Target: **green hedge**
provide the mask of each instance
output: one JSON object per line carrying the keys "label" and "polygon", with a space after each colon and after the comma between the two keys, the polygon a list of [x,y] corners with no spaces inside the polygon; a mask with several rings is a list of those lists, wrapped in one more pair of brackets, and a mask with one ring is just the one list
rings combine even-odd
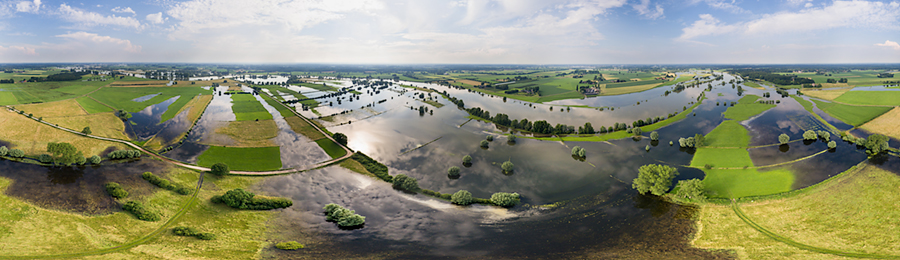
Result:
{"label": "green hedge", "polygon": [[159,221],[161,218],[160,214],[144,207],[142,203],[135,201],[130,201],[123,205],[123,210],[127,211],[131,213],[141,220],[148,221]]}
{"label": "green hedge", "polygon": [[175,227],[172,229],[174,234],[178,236],[191,236],[204,240],[212,240],[216,238],[215,234],[209,233],[199,232],[194,229],[189,227],[185,227],[181,226],[182,227]]}
{"label": "green hedge", "polygon": [[218,203],[223,203],[233,208],[241,209],[260,210],[266,210],[291,207],[293,203],[290,199],[277,197],[256,196],[252,193],[239,188],[227,192],[221,196],[214,196],[211,201]]}
{"label": "green hedge", "polygon": [[108,194],[113,197],[119,199],[127,197],[130,194],[125,190],[117,183],[113,182],[105,183],[105,187]]}
{"label": "green hedge", "polygon": [[170,181],[160,178],[156,176],[150,172],[146,172],[142,174],[142,178],[155,185],[161,188],[169,190],[174,191],[182,195],[187,195],[193,193],[194,190],[192,188],[184,187],[183,185],[175,183],[171,183]]}
{"label": "green hedge", "polygon": [[351,157],[351,159],[355,160],[364,166],[366,170],[375,175],[381,179],[388,182],[393,182],[393,178],[388,172],[388,168],[384,165],[377,161],[360,152],[355,152]]}

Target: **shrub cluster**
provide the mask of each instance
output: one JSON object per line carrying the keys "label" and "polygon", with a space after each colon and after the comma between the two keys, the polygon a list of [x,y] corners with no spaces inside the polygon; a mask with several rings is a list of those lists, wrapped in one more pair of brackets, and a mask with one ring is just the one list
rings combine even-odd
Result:
{"label": "shrub cluster", "polygon": [[503,171],[504,174],[508,174],[512,173],[514,166],[512,162],[511,161],[507,161],[503,163],[502,163],[501,167]]}
{"label": "shrub cluster", "polygon": [[204,240],[212,240],[216,238],[215,234],[202,232],[199,232],[194,229],[189,227],[185,227],[181,226],[182,227],[174,227],[172,230],[175,235],[180,236],[191,236]]}
{"label": "shrub cluster", "polygon": [[421,192],[426,195],[442,199],[449,200],[451,199],[452,195],[450,194],[445,194],[427,189],[422,189]]}
{"label": "shrub cluster", "polygon": [[184,187],[183,185],[175,183],[171,183],[170,181],[160,178],[156,176],[150,172],[146,172],[142,174],[142,178],[153,184],[164,189],[174,191],[182,195],[187,195],[193,192],[193,188]]}
{"label": "shrub cluster", "polygon": [[817,140],[818,138],[817,132],[812,130],[808,130],[804,132],[802,136],[803,136],[804,140]]}
{"label": "shrub cluster", "polygon": [[407,176],[403,174],[399,174],[393,177],[393,181],[393,185],[392,183],[393,188],[410,192],[414,193],[420,191],[418,184],[416,179]]}
{"label": "shrub cluster", "polygon": [[0,146],[0,156],[6,156],[8,154],[9,150],[6,146]]}
{"label": "shrub cluster", "polygon": [[113,182],[110,182],[105,184],[105,188],[108,194],[113,197],[116,198],[124,198],[126,197],[130,194],[125,190],[117,183]]}
{"label": "shrub cluster", "polygon": [[474,202],[473,197],[471,193],[466,190],[460,190],[452,195],[451,198],[451,203],[459,205],[468,205]]}
{"label": "shrub cluster", "polygon": [[212,197],[212,201],[218,203],[223,203],[233,208],[241,209],[262,210],[266,210],[291,207],[293,203],[290,199],[277,197],[256,196],[252,193],[239,188],[233,190],[227,191],[224,195]]}
{"label": "shrub cluster", "polygon": [[362,225],[365,223],[365,217],[355,213],[355,211],[344,208],[341,206],[333,203],[329,203],[324,208],[325,212],[327,221],[336,222],[338,226],[343,227],[354,227]]}
{"label": "shrub cluster", "polygon": [[137,201],[129,201],[123,205],[122,209],[131,213],[141,220],[148,221],[158,221],[162,218],[159,213],[145,208],[143,204]]}
{"label": "shrub cluster", "polygon": [[276,244],[276,248],[283,250],[293,250],[302,249],[306,246],[295,241],[289,241],[287,242],[281,242]]}
{"label": "shrub cluster", "polygon": [[455,179],[460,177],[460,168],[456,166],[453,166],[448,169],[448,177],[452,179]]}
{"label": "shrub cluster", "polygon": [[388,172],[388,168],[384,165],[377,161],[360,152],[355,152],[351,157],[351,159],[355,160],[364,166],[365,169],[379,178],[387,182],[393,182],[393,178]]}
{"label": "shrub cluster", "polygon": [[17,149],[12,149],[8,151],[8,156],[15,158],[21,158],[25,156],[25,154],[23,150]]}
{"label": "shrub cluster", "polygon": [[462,160],[464,166],[470,166],[472,163],[472,157],[469,155],[465,155]]}
{"label": "shrub cluster", "polygon": [[503,207],[512,207],[516,205],[520,202],[520,195],[517,193],[513,193],[497,192],[499,193],[494,193],[491,197],[490,201],[495,205]]}
{"label": "shrub cluster", "polygon": [[107,156],[108,158],[113,159],[125,159],[138,158],[141,156],[141,152],[137,150],[115,150],[117,151],[110,152]]}
{"label": "shrub cluster", "polygon": [[575,146],[574,148],[573,146],[572,152],[571,150],[572,155],[580,158],[585,158],[586,154],[586,153],[585,149],[579,146]]}

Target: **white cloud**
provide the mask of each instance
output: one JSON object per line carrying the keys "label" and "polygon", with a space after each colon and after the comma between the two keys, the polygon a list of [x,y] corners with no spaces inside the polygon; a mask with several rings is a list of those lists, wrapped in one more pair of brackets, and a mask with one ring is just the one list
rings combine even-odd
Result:
{"label": "white cloud", "polygon": [[129,27],[137,29],[141,28],[140,22],[131,17],[120,17],[115,15],[107,16],[92,12],[83,11],[61,3],[59,10],[59,15],[66,20],[84,26],[105,26],[109,25],[114,26]]}
{"label": "white cloud", "polygon": [[809,8],[813,6],[815,6],[811,3],[807,3],[803,6],[806,8]]}
{"label": "white cloud", "polygon": [[900,44],[899,44],[896,42],[888,40],[886,40],[885,43],[878,43],[874,45],[878,46],[887,47],[891,48],[895,50],[900,50]]}
{"label": "white cloud", "polygon": [[137,45],[133,45],[130,40],[119,39],[108,36],[101,36],[97,34],[84,32],[78,32],[60,35],[56,35],[55,37],[70,39],[78,43],[90,43],[98,46],[109,45],[113,45],[122,47],[125,51],[135,53],[140,53],[142,48],[141,46]]}
{"label": "white cloud", "polygon": [[16,11],[18,12],[31,13],[37,13],[42,5],[41,0],[33,0],[33,2],[25,1],[18,2],[16,5]]}
{"label": "white cloud", "polygon": [[134,11],[129,7],[125,7],[125,8],[116,6],[118,7],[111,9],[112,12],[121,13],[131,13],[132,15],[136,15],[135,11]]}
{"label": "white cloud", "polygon": [[11,50],[18,52],[18,54],[32,55],[36,55],[37,54],[35,49],[30,47],[22,46],[12,46],[6,47],[0,46],[0,54],[4,54]]}
{"label": "white cloud", "polygon": [[649,0],[641,0],[640,4],[633,5],[633,7],[639,14],[644,16],[650,19],[654,19],[663,18],[664,10],[659,4],[655,4],[654,10],[650,10],[649,6],[650,2]]}
{"label": "white cloud", "polygon": [[806,9],[796,12],[782,12],[764,15],[754,20],[732,24],[723,24],[717,19],[707,14],[700,16],[700,20],[683,29],[683,34],[676,39],[683,40],[689,40],[702,36],[737,32],[750,35],[796,33],[810,32],[838,28],[869,28],[883,30],[899,30],[898,21],[900,17],[900,5],[896,2],[887,3],[862,1],[836,1],[830,6]]}
{"label": "white cloud", "polygon": [[734,0],[729,1],[721,0],[692,0],[690,4],[696,4],[702,2],[708,5],[709,7],[726,11],[736,14],[749,14],[750,12],[736,5]]}
{"label": "white cloud", "polygon": [[158,12],[160,13],[150,14],[149,14],[144,18],[148,21],[155,24],[160,24],[169,19],[167,18],[163,18],[163,16],[162,12]]}

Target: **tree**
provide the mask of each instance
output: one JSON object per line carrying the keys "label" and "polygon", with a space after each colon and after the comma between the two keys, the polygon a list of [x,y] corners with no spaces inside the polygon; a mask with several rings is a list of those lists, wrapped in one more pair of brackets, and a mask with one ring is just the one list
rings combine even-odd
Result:
{"label": "tree", "polygon": [[659,135],[657,131],[653,131],[650,133],[650,137],[652,141],[658,141],[659,139]]}
{"label": "tree", "polygon": [[815,132],[817,133],[817,135],[825,141],[827,142],[830,141],[830,134],[828,131],[824,131],[820,130]]}
{"label": "tree", "polygon": [[639,127],[634,127],[632,131],[632,132],[634,135],[635,136],[641,136],[642,132],[642,129]]}
{"label": "tree", "polygon": [[86,135],[88,135],[92,134],[92,132],[90,128],[91,127],[85,127],[81,132]]}
{"label": "tree", "polygon": [[695,138],[693,137],[689,137],[687,138],[679,138],[679,143],[680,147],[687,148],[691,148],[695,147]]}
{"label": "tree", "polygon": [[704,135],[697,133],[699,134],[695,134],[693,142],[694,143],[694,147],[701,147],[705,145],[705,139]]}
{"label": "tree", "polygon": [[392,186],[393,188],[406,191],[415,193],[420,190],[416,179],[409,177],[403,174],[399,174],[394,176]]}
{"label": "tree", "polygon": [[452,195],[451,198],[451,203],[459,205],[468,205],[472,203],[473,202],[473,198],[471,193],[466,190],[460,190]]}
{"label": "tree", "polygon": [[347,136],[342,133],[334,133],[332,136],[332,137],[335,141],[343,146],[346,146],[348,141]]}
{"label": "tree", "polygon": [[493,135],[487,135],[486,137],[486,141],[492,142],[494,138]]}
{"label": "tree", "polygon": [[514,165],[510,162],[512,161],[507,161],[503,163],[502,163],[501,167],[503,171],[504,174],[508,174],[512,173]]}
{"label": "tree", "polygon": [[94,155],[90,157],[86,160],[91,164],[98,164],[100,163],[102,159],[98,156],[96,155]]}
{"label": "tree", "polygon": [[224,163],[219,162],[212,165],[210,169],[210,173],[221,176],[225,175],[230,173],[229,167]]}
{"label": "tree", "polygon": [[448,169],[448,177],[453,179],[461,177],[460,176],[460,168],[456,166],[453,166]]}
{"label": "tree", "polygon": [[490,201],[495,205],[503,207],[512,207],[516,205],[520,202],[520,195],[517,193],[511,193],[500,192],[492,194]]}
{"label": "tree", "polygon": [[802,136],[803,136],[804,140],[814,140],[818,139],[818,136],[816,132],[812,130],[808,130],[804,132]]}
{"label": "tree", "polygon": [[118,183],[112,182],[110,182],[105,184],[105,188],[108,194],[113,197],[116,198],[124,198],[126,197],[130,194],[125,190]]}
{"label": "tree", "polygon": [[472,164],[472,157],[470,155],[466,155],[462,158],[462,162],[464,166],[467,166]]}
{"label": "tree", "polygon": [[787,135],[783,133],[784,134],[779,135],[778,139],[781,144],[786,144],[790,141],[790,137]]}
{"label": "tree", "polygon": [[579,146],[575,146],[572,150],[572,155],[577,157],[584,158],[586,154],[586,153],[585,149]]}
{"label": "tree", "polygon": [[20,158],[24,157],[25,154],[24,151],[23,151],[19,149],[10,149],[8,155],[14,158]]}
{"label": "tree", "polygon": [[480,146],[483,148],[488,148],[489,146],[489,142],[487,140],[483,140],[480,142]]}
{"label": "tree", "polygon": [[47,144],[47,152],[53,153],[54,157],[51,157],[51,161],[65,165],[73,164],[79,161],[83,157],[82,153],[75,148],[72,144],[62,142],[60,143],[54,143],[52,142]]}
{"label": "tree", "polygon": [[697,179],[692,179],[688,180],[683,180],[679,181],[677,185],[678,189],[676,192],[675,196],[681,199],[688,199],[700,202],[705,201],[706,197],[703,190],[703,184],[701,180]]}
{"label": "tree", "polygon": [[827,144],[828,148],[831,149],[835,149],[836,147],[837,146],[835,141],[829,141]]}
{"label": "tree", "polygon": [[648,191],[655,195],[660,196],[666,193],[672,184],[674,177],[678,175],[677,169],[666,165],[649,164],[640,167],[638,177],[634,179],[632,187],[637,190],[642,194],[646,194]]}
{"label": "tree", "polygon": [[517,139],[516,135],[513,134],[508,137],[508,142],[513,143],[515,143]]}
{"label": "tree", "polygon": [[9,150],[6,146],[0,146],[0,156],[6,156],[8,154]]}
{"label": "tree", "polygon": [[595,132],[595,131],[590,122],[586,122],[583,128],[583,134],[594,134]]}
{"label": "tree", "polygon": [[889,138],[883,135],[879,134],[874,134],[867,137],[865,141],[865,146],[867,149],[867,155],[873,156],[885,151],[889,148]]}

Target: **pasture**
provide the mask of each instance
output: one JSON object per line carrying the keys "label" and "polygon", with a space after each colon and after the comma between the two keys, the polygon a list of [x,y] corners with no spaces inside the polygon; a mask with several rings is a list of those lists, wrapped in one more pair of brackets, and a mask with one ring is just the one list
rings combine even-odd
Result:
{"label": "pasture", "polygon": [[15,148],[23,150],[26,154],[32,156],[46,153],[47,143],[54,142],[67,142],[73,145],[86,156],[98,155],[109,147],[115,147],[118,149],[126,149],[126,146],[118,143],[99,140],[90,138],[60,130],[4,109],[0,111],[0,125],[5,126],[0,129],[0,139],[11,142],[14,146],[9,149]]}
{"label": "pasture", "polygon": [[238,146],[243,147],[256,147],[275,146],[275,144],[270,140],[278,135],[278,129],[276,123],[271,119],[266,120],[252,121],[236,121],[228,122],[227,126],[215,130],[216,133],[228,135],[238,142]]}
{"label": "pasture", "polygon": [[817,100],[812,101],[816,103],[817,107],[830,115],[850,125],[857,126],[861,125],[891,110],[890,107],[857,106],[826,102]]}
{"label": "pasture", "polygon": [[222,162],[227,164],[231,170],[244,171],[261,171],[278,170],[283,166],[280,157],[280,147],[233,147],[211,146],[198,157],[197,165],[209,167],[216,163]]}
{"label": "pasture", "polygon": [[894,106],[900,106],[900,91],[849,91],[834,99],[834,101],[851,104],[860,105],[871,105]]}
{"label": "pasture", "polygon": [[273,118],[272,116],[253,95],[247,94],[231,94],[232,102],[232,111],[234,112],[237,121],[269,120]]}
{"label": "pasture", "polygon": [[736,105],[727,108],[727,110],[723,113],[725,118],[733,119],[737,121],[742,121],[761,113],[776,106],[775,104],[764,104],[755,102],[761,97],[753,95],[748,95],[741,98]]}

